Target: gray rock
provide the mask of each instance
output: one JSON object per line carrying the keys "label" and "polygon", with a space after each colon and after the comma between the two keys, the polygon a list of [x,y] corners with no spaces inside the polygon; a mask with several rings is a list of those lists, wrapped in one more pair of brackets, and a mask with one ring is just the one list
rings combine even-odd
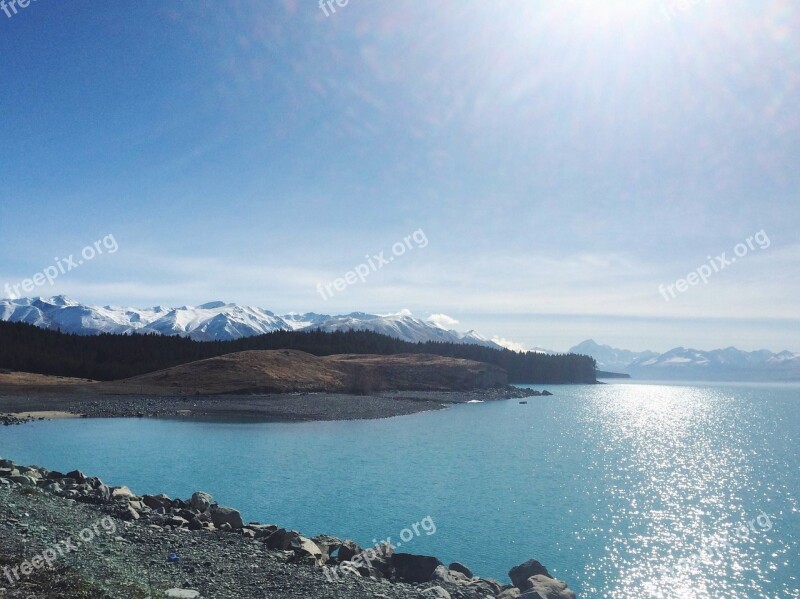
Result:
{"label": "gray rock", "polygon": [[511,569],[509,575],[513,585],[523,591],[528,590],[527,582],[530,577],[538,575],[542,575],[552,579],[552,577],[544,566],[536,560],[532,559]]}
{"label": "gray rock", "polygon": [[575,593],[569,589],[565,582],[542,575],[537,575],[529,578],[527,582],[528,587],[525,591],[525,598],[532,594],[534,598],[537,592],[544,599],[576,599]]}
{"label": "gray rock", "polygon": [[438,566],[443,565],[441,561],[434,557],[416,555],[404,553],[397,553],[392,556],[392,565],[395,569],[396,577],[401,580],[407,582],[415,582],[422,583],[430,581],[431,577]]}
{"label": "gray rock", "polygon": [[[514,588],[507,589],[503,591],[498,595],[497,594],[497,599],[516,599],[521,597],[521,592],[518,588],[514,587]],[[529,599],[527,595],[526,594],[526,599]]]}
{"label": "gray rock", "polygon": [[454,584],[455,582],[448,569],[444,565],[440,565],[436,567],[429,580],[432,582],[439,582],[443,583]]}
{"label": "gray rock", "polygon": [[64,478],[68,478],[73,480],[79,483],[83,483],[87,480],[85,474],[78,470],[74,470],[74,471],[67,473]]}
{"label": "gray rock", "polygon": [[291,547],[299,557],[310,557],[320,566],[324,563],[323,558],[323,551],[311,540],[305,537],[299,535],[291,540]]}
{"label": "gray rock", "polygon": [[219,528],[224,524],[228,524],[233,529],[237,530],[243,528],[244,524],[240,512],[234,509],[215,505],[212,505],[210,513],[211,519],[215,527]]}
{"label": "gray rock", "polygon": [[448,569],[463,574],[470,579],[474,576],[471,570],[466,566],[458,562],[454,562],[449,565]]}
{"label": "gray rock", "polygon": [[351,561],[354,557],[362,552],[362,550],[358,544],[351,540],[346,540],[341,543],[338,552],[337,557],[340,562]]}
{"label": "gray rock", "polygon": [[214,502],[213,498],[210,494],[199,491],[193,494],[189,502],[191,507],[201,513],[207,513],[211,506]]}
{"label": "gray rock", "polygon": [[135,497],[134,493],[126,486],[122,486],[120,487],[115,487],[111,489],[111,495],[113,499],[129,499]]}
{"label": "gray rock", "polygon": [[25,487],[37,486],[36,480],[28,476],[24,475],[15,475],[8,477],[10,481]]}

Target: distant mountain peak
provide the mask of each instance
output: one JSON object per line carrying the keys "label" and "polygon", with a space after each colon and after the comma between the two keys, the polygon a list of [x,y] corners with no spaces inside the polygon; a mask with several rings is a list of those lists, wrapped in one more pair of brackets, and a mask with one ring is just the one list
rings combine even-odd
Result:
{"label": "distant mountain peak", "polygon": [[570,353],[586,353],[595,359],[600,370],[628,373],[635,378],[647,379],[716,380],[742,380],[783,381],[800,380],[800,355],[785,350],[777,354],[766,350],[747,352],[732,346],[722,349],[707,351],[679,346],[661,354],[654,352],[636,352],[597,344],[589,340],[571,348]]}
{"label": "distant mountain peak", "polygon": [[99,307],[81,304],[63,296],[51,298],[0,300],[0,320],[24,322],[45,328],[59,329],[64,332],[88,335],[103,333],[152,333],[183,336],[202,341],[235,339],[263,334],[279,330],[319,330],[328,331],[362,330],[376,332],[414,343],[432,341],[481,345],[496,348],[500,346],[473,331],[465,333],[449,330],[414,317],[410,310],[404,309],[392,314],[380,315],[358,312],[332,316],[313,313],[302,314],[293,312],[280,316],[264,309],[216,301],[206,303],[196,307],[186,305],[176,308],[157,307],[143,309],[111,306]]}

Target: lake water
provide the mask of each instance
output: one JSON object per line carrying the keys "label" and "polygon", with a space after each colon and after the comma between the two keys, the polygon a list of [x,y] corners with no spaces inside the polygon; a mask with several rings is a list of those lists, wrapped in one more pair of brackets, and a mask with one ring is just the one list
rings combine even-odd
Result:
{"label": "lake water", "polygon": [[584,598],[799,598],[800,590],[800,385],[628,384],[553,387],[554,396],[531,398],[526,406],[513,401],[458,406],[448,410],[378,421],[288,424],[234,424],[141,420],[83,420],[42,422],[0,429],[0,456],[61,471],[78,468],[111,484],[126,484],[139,494],[163,492],[186,499],[195,490],[210,491],[220,503],[241,509],[246,519],[278,524],[310,535],[325,533],[354,539],[364,546],[389,537],[405,551],[465,562],[476,574],[506,580],[509,567],[535,557]]}

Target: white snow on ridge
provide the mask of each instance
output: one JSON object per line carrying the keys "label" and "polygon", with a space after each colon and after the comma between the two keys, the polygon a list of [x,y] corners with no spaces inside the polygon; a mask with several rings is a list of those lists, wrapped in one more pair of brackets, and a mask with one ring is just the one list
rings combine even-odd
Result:
{"label": "white snow on ridge", "polygon": [[85,335],[104,333],[152,333],[183,336],[202,341],[237,339],[282,330],[298,331],[316,329],[330,332],[352,330],[372,331],[410,342],[438,341],[479,345],[498,348],[497,344],[473,331],[462,333],[447,329],[441,324],[455,320],[443,314],[433,321],[415,318],[409,310],[403,310],[394,314],[380,315],[357,312],[344,315],[332,315],[290,313],[280,316],[262,308],[243,306],[217,301],[200,305],[175,308],[156,307],[143,309],[111,306],[100,307],[84,305],[63,296],[49,298],[25,298],[10,300],[0,300],[0,320],[27,323],[44,328]]}

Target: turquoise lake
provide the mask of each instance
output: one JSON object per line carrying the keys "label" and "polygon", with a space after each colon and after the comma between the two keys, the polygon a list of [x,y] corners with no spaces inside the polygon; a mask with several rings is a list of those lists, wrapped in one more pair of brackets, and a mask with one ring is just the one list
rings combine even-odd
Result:
{"label": "turquoise lake", "polygon": [[[508,568],[533,557],[585,598],[800,598],[800,385],[621,384],[550,387],[555,396],[531,398],[526,406],[514,401],[465,405],[446,410],[384,420],[289,424],[240,424],[126,419],[49,421],[0,429],[0,456],[61,471],[78,468],[113,485],[128,485],[138,494],[162,492],[185,499],[198,489],[212,493],[218,502],[241,510],[246,519],[274,523],[311,535],[326,533],[357,540],[363,547],[388,537],[404,551],[435,555],[444,561],[462,561],[478,575],[506,580]],[[430,516],[427,527],[412,528]]]}

